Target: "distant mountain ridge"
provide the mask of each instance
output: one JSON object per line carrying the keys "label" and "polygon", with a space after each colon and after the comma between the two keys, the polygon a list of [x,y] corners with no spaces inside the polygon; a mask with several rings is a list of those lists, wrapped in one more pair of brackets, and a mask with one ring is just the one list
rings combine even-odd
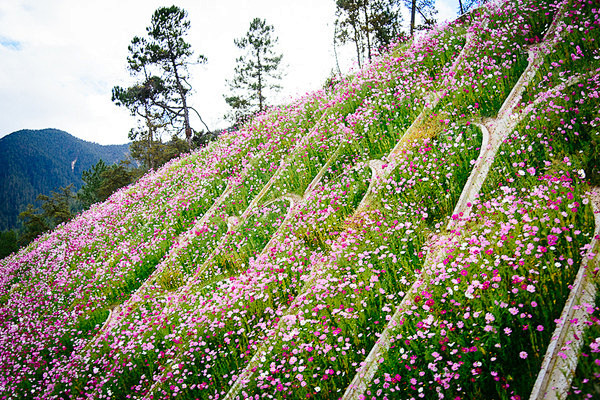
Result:
{"label": "distant mountain ridge", "polygon": [[0,230],[15,228],[18,224],[18,215],[28,204],[34,202],[39,193],[47,194],[72,183],[77,191],[82,185],[81,175],[83,171],[88,169],[102,158],[109,165],[126,158],[129,153],[129,145],[102,145],[85,141],[75,137],[68,133],[57,129],[44,129],[40,130],[21,130],[10,134],[0,139],[0,208]]}

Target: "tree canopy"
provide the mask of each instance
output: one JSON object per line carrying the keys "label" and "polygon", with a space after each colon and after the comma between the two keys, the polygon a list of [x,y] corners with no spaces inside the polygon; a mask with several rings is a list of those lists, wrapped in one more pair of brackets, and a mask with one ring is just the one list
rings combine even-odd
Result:
{"label": "tree canopy", "polygon": [[132,114],[140,118],[141,125],[131,130],[130,136],[132,140],[145,140],[150,149],[156,140],[160,141],[160,131],[168,129],[177,134],[184,132],[186,139],[190,145],[195,132],[191,124],[191,113],[195,114],[209,133],[210,131],[198,112],[189,103],[189,96],[192,91],[188,66],[196,64],[203,64],[208,61],[203,55],[193,58],[194,53],[190,45],[185,39],[190,28],[190,23],[185,10],[175,6],[157,8],[152,17],[150,25],[146,28],[147,38],[134,37],[129,47],[128,66],[130,73],[137,81],[131,86],[125,89],[118,86],[113,87],[113,101],[118,105],[127,107]]}
{"label": "tree canopy", "polygon": [[334,44],[345,44],[352,41],[355,45],[357,61],[360,67],[365,60],[370,60],[377,49],[388,44],[400,35],[402,19],[400,2],[396,0],[336,0],[336,14]]}
{"label": "tree canopy", "polygon": [[100,201],[101,199],[98,194],[98,190],[102,184],[103,179],[102,174],[109,168],[101,158],[99,161],[88,170],[84,170],[82,173],[82,179],[84,184],[78,193],[77,196],[84,209],[88,208],[93,204]]}
{"label": "tree canopy", "polygon": [[23,221],[23,231],[18,240],[20,245],[26,245],[43,233],[59,225],[72,219],[75,214],[75,195],[72,191],[73,185],[60,188],[58,192],[51,191],[50,196],[41,194],[37,196],[37,200],[41,203],[41,209],[29,204],[25,210],[19,214],[19,218]]}

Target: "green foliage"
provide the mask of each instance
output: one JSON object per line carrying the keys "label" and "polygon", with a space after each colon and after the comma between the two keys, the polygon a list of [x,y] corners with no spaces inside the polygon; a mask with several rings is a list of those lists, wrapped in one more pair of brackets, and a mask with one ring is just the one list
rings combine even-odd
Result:
{"label": "green foliage", "polygon": [[401,34],[400,29],[402,18],[399,0],[336,0],[336,26],[334,42],[342,44],[349,42],[355,42],[357,61],[360,67],[365,59],[371,60],[373,55],[378,48],[389,44]]}
{"label": "green foliage", "polygon": [[[148,147],[152,149],[152,144],[157,138],[161,129],[169,127],[177,134],[183,131],[189,145],[194,132],[190,124],[190,111],[195,112],[208,131],[210,131],[196,110],[188,104],[188,96],[192,89],[189,80],[188,66],[194,63],[203,64],[208,60],[202,55],[192,61],[193,51],[185,39],[190,26],[186,11],[175,6],[158,8],[152,16],[150,26],[146,27],[147,38],[134,37],[129,48],[128,65],[131,75],[139,79],[134,85],[125,89],[118,86],[114,86],[112,99],[117,105],[127,107],[133,115],[140,117],[144,126],[131,131],[130,138],[134,140],[140,137],[149,143]],[[148,168],[155,168],[158,166],[151,164],[152,158],[146,160]]]}
{"label": "green foliage", "polygon": [[17,233],[13,230],[4,231],[0,232],[0,259],[5,257],[18,250],[18,244],[17,239],[18,241]]}
{"label": "green foliage", "polygon": [[108,165],[125,158],[129,152],[127,144],[105,146],[94,143],[87,142],[72,136],[66,132],[54,129],[44,129],[42,130],[24,130],[13,133],[0,139],[0,165],[2,165],[2,174],[0,174],[0,230],[18,229],[22,226],[18,217],[19,213],[25,209],[28,203],[34,203],[38,194],[48,194],[53,190],[72,184],[75,192],[83,186],[82,172],[92,167],[99,159],[103,159]]}
{"label": "green foliage", "polygon": [[132,158],[138,161],[144,166],[144,170],[152,169],[156,169],[163,165],[170,160],[182,154],[190,151],[190,147],[187,142],[174,135],[169,142],[155,141],[151,142],[142,140],[135,141],[130,145],[130,149]]}
{"label": "green foliage", "polygon": [[47,231],[51,228],[40,210],[29,203],[26,210],[20,213],[19,217],[24,223],[24,231],[20,236],[18,241],[19,245],[23,246],[26,245],[43,233]]}
{"label": "green foliage", "polygon": [[[132,168],[129,161],[121,161],[120,163],[109,166],[101,159],[98,163],[82,173],[82,178],[84,185],[77,194],[77,199],[83,209],[88,209],[92,204],[104,201],[113,193],[120,188],[125,186],[137,180],[144,171],[142,169]],[[131,145],[133,155],[135,152],[135,143]]]}
{"label": "green foliage", "polygon": [[139,171],[130,167],[128,162],[121,161],[120,163],[112,165],[100,174],[102,181],[96,192],[96,195],[99,201],[104,201],[113,193],[120,188],[128,185],[136,180],[139,176]]}
{"label": "green foliage", "polygon": [[[126,89],[116,86],[112,89],[112,100],[119,106],[124,106],[130,110],[132,116],[136,116],[140,119],[138,127],[132,128],[129,134],[129,139],[148,143],[148,147],[152,147],[153,143],[160,137],[160,131],[167,125],[165,109],[157,105],[165,102],[165,99],[169,94],[161,78],[154,76],[149,76],[144,66],[144,80]],[[152,158],[148,157],[141,160],[148,168],[155,168]],[[135,70],[131,70],[133,75]],[[130,60],[130,66],[133,64]],[[134,41],[139,38],[134,38]]]}
{"label": "green foliage", "polygon": [[147,48],[151,63],[158,67],[164,80],[166,88],[172,95],[168,104],[163,105],[171,121],[172,126],[177,127],[178,123],[182,124],[181,130],[185,131],[186,138],[189,144],[193,134],[189,118],[189,111],[196,111],[187,104],[187,97],[192,88],[189,82],[188,65],[194,62],[200,64],[206,63],[207,59],[201,54],[195,61],[191,59],[193,52],[191,45],[184,40],[190,27],[190,22],[187,18],[187,12],[175,6],[163,7],[156,10],[152,17],[150,26],[146,28],[149,39]]}
{"label": "green foliage", "polygon": [[246,53],[236,59],[235,77],[228,83],[232,93],[224,98],[232,110],[227,117],[235,123],[239,123],[254,114],[264,111],[267,106],[267,95],[270,90],[279,90],[280,86],[275,82],[282,78],[278,70],[282,58],[282,54],[276,54],[274,50],[278,38],[272,36],[274,29],[272,25],[267,25],[266,20],[258,18],[254,18],[245,37],[234,39],[235,46],[242,50]]}
{"label": "green foliage", "polygon": [[206,132],[195,132],[192,138],[192,142],[191,147],[193,149],[200,148],[205,146],[212,141],[215,141],[224,130],[216,130],[218,131]]}
{"label": "green foliage", "polygon": [[582,165],[584,170],[588,177],[590,186],[600,186],[600,131],[591,132],[590,134],[588,142],[583,142],[582,146],[585,150],[580,154],[582,158]]}
{"label": "green foliage", "polygon": [[77,194],[78,199],[81,203],[84,209],[88,209],[91,205],[100,201],[98,194],[98,191],[103,181],[102,174],[104,172],[109,168],[101,158],[97,163],[88,170],[82,171],[82,178],[84,185]]}
{"label": "green foliage", "polygon": [[72,192],[73,184],[64,188],[60,187],[59,192],[52,191],[50,196],[41,194],[37,196],[37,200],[41,202],[41,209],[37,208],[31,204],[28,205],[26,210],[20,213],[19,217],[23,222],[23,231],[18,240],[19,245],[26,245],[45,232],[61,224],[70,221],[74,216],[75,201],[76,195]]}
{"label": "green foliage", "polygon": [[42,208],[45,214],[52,225],[57,226],[70,220],[74,216],[73,211],[75,196],[72,190],[74,185],[70,185],[65,188],[60,188],[58,192],[52,191],[50,196],[44,195],[39,195],[38,200],[42,202]]}

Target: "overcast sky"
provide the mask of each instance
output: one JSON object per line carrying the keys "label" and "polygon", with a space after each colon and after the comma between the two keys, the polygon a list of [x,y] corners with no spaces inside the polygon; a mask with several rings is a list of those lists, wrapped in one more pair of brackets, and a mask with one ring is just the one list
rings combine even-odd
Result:
{"label": "overcast sky", "polygon": [[[114,85],[129,86],[133,82],[126,69],[127,47],[134,36],[143,36],[155,9],[173,4],[187,10],[191,26],[187,39],[196,55],[203,54],[209,60],[206,65],[190,67],[194,92],[191,102],[212,130],[228,126],[223,117],[228,109],[223,97],[228,91],[225,80],[232,78],[236,59],[240,54],[232,39],[244,36],[253,17],[265,18],[275,29],[275,35],[279,37],[278,50],[283,53],[284,77],[279,102],[321,87],[335,64],[332,42],[335,0],[184,0],[174,1],[144,0],[0,0],[0,137],[21,129],[54,128],[64,130],[82,139],[103,144],[119,144],[128,142],[127,133],[136,123],[126,110],[111,102],[111,90]],[[438,20],[449,20],[456,16],[457,0],[437,0]],[[353,66],[349,56],[342,60],[342,69],[346,72]],[[193,121],[196,128],[201,128],[200,122]]]}

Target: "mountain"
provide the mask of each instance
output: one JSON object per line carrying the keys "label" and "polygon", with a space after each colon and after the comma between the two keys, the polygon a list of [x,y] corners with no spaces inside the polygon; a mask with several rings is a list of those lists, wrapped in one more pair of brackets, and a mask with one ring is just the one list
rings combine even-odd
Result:
{"label": "mountain", "polygon": [[41,130],[21,130],[10,134],[0,139],[0,216],[0,230],[11,229],[18,225],[18,214],[30,203],[34,203],[38,194],[48,194],[72,183],[77,191],[83,184],[81,177],[83,171],[88,169],[102,159],[109,165],[126,158],[129,152],[128,145],[101,145],[85,141],[75,137],[66,132],[55,129],[45,129]]}
{"label": "mountain", "polygon": [[196,152],[175,159],[0,262],[0,390],[7,399],[366,399],[600,399],[600,299],[596,296],[600,263],[600,189],[597,185],[600,81],[600,9],[597,2],[578,0],[510,0],[489,2],[452,23],[397,44],[362,69],[332,85],[265,112]]}

